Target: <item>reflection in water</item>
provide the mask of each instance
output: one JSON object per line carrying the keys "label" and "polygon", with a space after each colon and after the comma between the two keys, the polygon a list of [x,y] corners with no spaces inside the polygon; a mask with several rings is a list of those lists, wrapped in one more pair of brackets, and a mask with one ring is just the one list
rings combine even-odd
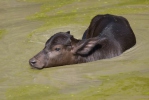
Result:
{"label": "reflection in water", "polygon": [[[34,100],[40,99],[44,100],[51,99],[69,99],[75,99],[95,100],[100,98],[108,100],[115,100],[120,99],[127,100],[141,99],[145,100],[149,99],[149,67],[148,56],[149,52],[148,39],[149,25],[148,27],[149,13],[149,0],[131,0],[133,1],[127,0],[123,1],[119,0],[109,0],[105,1],[101,0],[71,0],[69,1],[65,0],[61,1],[55,0],[10,0],[4,0],[0,2],[0,50],[1,54],[0,59],[0,99],[13,100],[19,99],[20,100]],[[28,59],[30,58],[42,49],[46,40],[52,35],[57,32],[62,31],[68,31],[70,30],[73,35],[78,38],[81,38],[83,32],[87,28],[92,17],[100,13],[108,13],[125,16],[129,21],[136,36],[137,40],[137,44],[132,48],[121,55],[121,56],[110,59],[102,60],[89,63],[83,64],[72,65],[46,69],[42,70],[35,70],[31,69],[28,63]]]}

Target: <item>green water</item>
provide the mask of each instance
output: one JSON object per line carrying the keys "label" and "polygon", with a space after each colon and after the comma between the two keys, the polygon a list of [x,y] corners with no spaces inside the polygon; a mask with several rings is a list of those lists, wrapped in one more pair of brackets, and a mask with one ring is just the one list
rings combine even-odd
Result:
{"label": "green water", "polygon": [[[149,34],[149,0],[124,0],[126,1],[118,0],[62,0],[64,1],[56,0],[0,0],[0,54],[1,52],[0,61],[0,100],[149,100],[149,54],[149,38],[148,40]],[[81,38],[83,33],[88,26],[91,20],[95,15],[100,14],[106,14],[106,13],[119,15],[123,16],[128,19],[137,39],[137,44],[132,48],[116,58],[102,60],[88,63],[72,65],[63,66],[52,68],[48,68],[40,70],[31,69],[27,61],[44,47],[44,44],[49,37],[57,32],[64,31],[69,31],[77,38]]]}

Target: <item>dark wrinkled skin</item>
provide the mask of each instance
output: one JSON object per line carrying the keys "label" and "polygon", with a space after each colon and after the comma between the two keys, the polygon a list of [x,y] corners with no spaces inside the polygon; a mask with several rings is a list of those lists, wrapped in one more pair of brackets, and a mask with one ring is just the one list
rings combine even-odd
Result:
{"label": "dark wrinkled skin", "polygon": [[127,20],[120,16],[116,16],[107,14],[105,15],[98,15],[93,18],[90,24],[90,25],[83,35],[82,40],[75,39],[70,33],[69,31],[67,32],[61,32],[57,33],[50,38],[46,43],[44,49],[32,58],[29,60],[29,64],[34,68],[42,69],[43,68],[59,66],[73,64],[82,63],[103,59],[111,58],[119,55],[136,44],[136,39],[134,34]]}

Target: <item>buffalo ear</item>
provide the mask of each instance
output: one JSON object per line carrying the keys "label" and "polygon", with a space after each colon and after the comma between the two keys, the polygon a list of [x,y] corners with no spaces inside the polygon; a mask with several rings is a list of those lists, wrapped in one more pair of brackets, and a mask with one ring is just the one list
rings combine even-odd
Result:
{"label": "buffalo ear", "polygon": [[70,34],[70,31],[65,32],[68,34]]}
{"label": "buffalo ear", "polygon": [[90,53],[94,48],[95,46],[100,45],[101,47],[105,44],[107,43],[107,38],[94,37],[96,38],[92,38],[84,40],[83,40],[76,45],[73,49],[73,51],[72,49],[73,54],[86,55]]}

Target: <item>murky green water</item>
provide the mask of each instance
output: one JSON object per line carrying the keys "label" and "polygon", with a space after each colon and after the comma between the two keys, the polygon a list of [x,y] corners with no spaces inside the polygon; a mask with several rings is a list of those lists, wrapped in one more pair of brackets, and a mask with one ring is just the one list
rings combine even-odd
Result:
{"label": "murky green water", "polygon": [[[121,100],[148,100],[149,98],[149,44],[148,46],[149,40],[149,0],[126,0],[125,1],[119,0],[62,0],[64,1],[56,0],[0,0],[0,100]],[[28,63],[28,59],[40,51],[44,46],[45,41],[52,35],[57,32],[62,31],[70,31],[77,38],[81,38],[84,31],[88,26],[90,21],[95,15],[100,14],[105,14],[107,13],[121,15],[128,19],[137,39],[137,43],[135,46],[118,57],[110,59],[103,60],[82,64],[73,65],[50,68],[39,70],[31,69]]]}

